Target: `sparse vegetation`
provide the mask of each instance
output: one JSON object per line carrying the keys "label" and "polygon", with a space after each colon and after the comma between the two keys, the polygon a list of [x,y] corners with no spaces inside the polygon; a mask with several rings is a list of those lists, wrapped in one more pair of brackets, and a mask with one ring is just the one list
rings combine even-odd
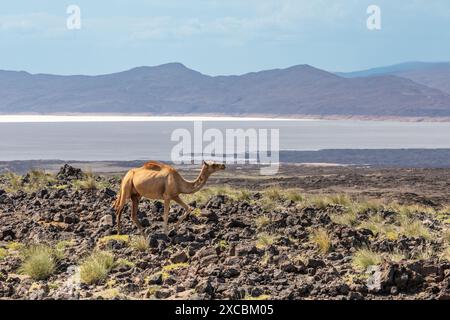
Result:
{"label": "sparse vegetation", "polygon": [[98,181],[94,174],[90,171],[86,171],[88,172],[84,173],[83,179],[73,181],[72,184],[75,189],[90,190],[96,190],[104,188],[108,186],[108,184],[102,181]]}
{"label": "sparse vegetation", "polygon": [[356,224],[357,220],[357,212],[354,210],[349,210],[345,212],[338,214],[332,214],[330,217],[333,222],[337,224],[340,224],[348,226],[353,226]]}
{"label": "sparse vegetation", "polygon": [[353,259],[352,263],[355,268],[357,269],[366,270],[369,266],[376,265],[380,264],[382,261],[382,256],[378,253],[366,248],[362,249],[360,249],[353,254]]}
{"label": "sparse vegetation", "polygon": [[418,250],[413,250],[410,258],[416,260],[427,260],[431,258],[435,255],[434,250],[430,247],[426,247]]}
{"label": "sparse vegetation", "polygon": [[403,260],[406,260],[407,258],[407,257],[403,252],[396,250],[395,251],[386,255],[386,259],[389,261],[395,262],[397,263]]}
{"label": "sparse vegetation", "polygon": [[210,187],[202,189],[196,193],[183,196],[188,203],[195,201],[199,204],[205,204],[211,197],[219,195],[225,195],[231,199],[237,201],[250,201],[252,193],[247,189],[240,189],[232,188],[224,186],[213,186],[215,187]]}
{"label": "sparse vegetation", "polygon": [[326,209],[330,204],[328,197],[324,196],[314,195],[310,195],[312,196],[307,197],[306,201],[307,205],[318,209]]}
{"label": "sparse vegetation", "polygon": [[149,247],[149,243],[147,239],[144,236],[140,235],[139,236],[135,236],[131,238],[130,245],[133,248],[139,251],[147,251]]}
{"label": "sparse vegetation", "polygon": [[148,288],[145,296],[148,298],[154,296],[155,292],[159,290],[160,288],[160,286],[154,285]]}
{"label": "sparse vegetation", "polygon": [[117,288],[109,288],[98,292],[93,293],[93,297],[97,299],[100,298],[109,300],[114,299],[120,296],[120,290]]}
{"label": "sparse vegetation", "polygon": [[402,205],[397,203],[393,203],[387,207],[389,208],[389,209],[400,214],[402,217],[407,218],[414,218],[414,216],[418,213],[420,213],[435,214],[435,210],[429,207],[428,207],[421,205],[413,204],[415,205]]}
{"label": "sparse vegetation", "polygon": [[238,189],[236,194],[235,199],[241,201],[250,201],[252,197],[252,192],[247,189],[243,188],[245,189]]}
{"label": "sparse vegetation", "polygon": [[440,258],[449,262],[450,262],[450,247],[446,247],[448,248],[445,248],[440,256]]}
{"label": "sparse vegetation", "polygon": [[189,267],[189,263],[174,263],[176,264],[171,264],[163,266],[163,271],[169,272],[177,269]]}
{"label": "sparse vegetation", "polygon": [[263,233],[259,233],[257,237],[256,247],[260,248],[264,248],[269,246],[274,243],[275,239],[275,236],[265,232],[261,232]]}
{"label": "sparse vegetation", "polygon": [[358,212],[365,213],[369,212],[373,213],[377,213],[385,209],[385,205],[382,200],[378,200],[370,199],[371,200],[363,199],[365,200],[361,200],[356,203],[357,209]]}
{"label": "sparse vegetation", "polygon": [[350,207],[353,203],[353,202],[349,196],[345,194],[337,194],[329,196],[327,201],[331,204],[338,205],[345,207]]}
{"label": "sparse vegetation", "polygon": [[284,199],[283,195],[283,191],[278,187],[270,187],[266,189],[263,194],[267,199],[274,202],[279,201]]}
{"label": "sparse vegetation", "polygon": [[0,261],[7,257],[8,255],[8,251],[6,249],[2,248],[0,248]]}
{"label": "sparse vegetation", "polygon": [[30,193],[49,186],[56,181],[55,177],[53,175],[49,174],[42,170],[36,169],[31,170],[23,177],[12,172],[8,172],[3,175],[5,182],[4,189],[8,192],[14,193],[18,191],[22,191],[28,193]]}
{"label": "sparse vegetation", "polygon": [[102,245],[107,245],[110,241],[114,241],[121,242],[128,244],[130,241],[130,236],[128,235],[111,235],[103,237],[99,239],[98,238],[98,243]]}
{"label": "sparse vegetation", "polygon": [[405,219],[401,219],[401,234],[402,234],[408,237],[422,237],[426,239],[430,239],[431,238],[431,234],[428,228],[424,226],[422,222],[417,220],[408,218],[403,218]]}
{"label": "sparse vegetation", "polygon": [[[262,180],[260,185],[248,184],[252,188],[262,188],[258,191],[234,187],[209,187],[184,200],[197,199],[193,213],[198,219],[185,220],[183,227],[165,237],[160,228],[162,215],[151,212],[155,206],[145,203],[145,211],[152,227],[152,249],[146,237],[129,232],[131,223],[128,206],[124,226],[126,234],[110,236],[98,219],[112,213],[111,204],[115,198],[112,192],[91,193],[72,189],[73,178],[80,177],[80,171],[66,170],[67,174],[58,174],[58,181],[45,188],[69,187],[64,191],[48,190],[24,196],[5,193],[0,191],[6,214],[1,214],[4,242],[0,243],[0,282],[14,280],[20,290],[15,293],[20,298],[58,298],[66,295],[90,299],[197,298],[265,300],[270,299],[306,299],[327,298],[333,291],[333,298],[358,298],[358,293],[363,293],[364,298],[396,299],[406,297],[414,299],[425,297],[429,292],[423,288],[433,288],[436,298],[446,291],[442,277],[426,275],[444,268],[450,259],[450,227],[444,221],[450,217],[450,207],[445,207],[446,198],[441,194],[431,199],[438,210],[421,205],[404,205],[416,201],[428,203],[426,197],[416,199],[412,191],[395,192],[389,187],[385,200],[368,200],[364,197],[384,194],[377,189],[360,191],[355,188],[326,185],[324,179],[308,179],[297,185],[292,181],[282,181],[282,187],[266,187],[279,183],[272,177]],[[380,271],[395,271],[396,279],[406,279],[404,275],[421,277],[417,287],[413,277],[406,286],[397,285],[397,295],[391,292],[391,284],[384,285],[385,277],[381,276],[381,291],[369,288],[378,275],[366,271],[370,266],[382,264]],[[72,281],[77,281],[80,270],[83,285],[73,292],[65,287]],[[213,279],[217,275],[236,285],[232,288],[223,287]],[[109,175],[95,178],[96,182],[109,181],[117,191],[118,183]],[[224,195],[226,199],[214,198],[218,205],[205,208],[203,204],[216,195]],[[53,245],[28,246],[26,241],[36,238]],[[250,291],[247,287],[248,281],[265,284]],[[171,224],[179,213],[178,207],[169,214]],[[237,264],[242,259],[250,263],[248,268],[240,268]],[[23,176],[12,177],[23,188]],[[33,181],[46,180],[38,173],[34,173]],[[302,194],[299,185],[316,193]],[[258,249],[256,254],[245,255],[255,245]],[[214,221],[206,213],[214,212],[218,219]],[[26,226],[34,229],[31,235],[26,234]],[[295,280],[299,277],[304,279],[299,287]],[[0,299],[10,292],[4,290],[0,295]],[[325,176],[330,169],[320,170]],[[2,175],[0,183],[8,183]],[[78,264],[78,270],[72,268],[72,264]],[[391,202],[397,198],[402,204]],[[384,182],[375,177],[377,183]]]}
{"label": "sparse vegetation", "polygon": [[120,266],[125,266],[130,267],[130,268],[135,266],[135,262],[134,264],[133,262],[123,258],[121,258],[116,261],[115,265]]}
{"label": "sparse vegetation", "polygon": [[47,278],[54,273],[56,267],[57,255],[55,254],[55,250],[48,246],[44,245],[33,245],[23,250],[22,254],[24,259],[20,268],[20,272],[27,275],[36,280],[42,280]]}
{"label": "sparse vegetation", "polygon": [[450,229],[444,229],[442,233],[442,238],[445,243],[449,245],[450,245]]}
{"label": "sparse vegetation", "polygon": [[6,245],[6,247],[8,250],[18,252],[24,248],[24,244],[20,243],[21,242],[11,241],[13,242],[8,242]]}
{"label": "sparse vegetation", "polygon": [[305,201],[305,197],[300,193],[295,190],[289,190],[287,191],[286,192],[286,199],[295,202],[301,202]]}
{"label": "sparse vegetation", "polygon": [[389,240],[394,240],[398,239],[399,235],[398,227],[392,225],[386,224],[383,218],[380,214],[376,214],[371,216],[368,220],[361,222],[358,227],[362,229],[367,229],[371,231],[375,235],[379,234],[385,238]]}
{"label": "sparse vegetation", "polygon": [[70,241],[61,241],[57,243],[55,247],[54,254],[58,260],[64,259],[66,248],[74,244]]}
{"label": "sparse vegetation", "polygon": [[6,185],[2,186],[7,192],[14,193],[20,190],[22,190],[22,177],[12,172],[6,172],[8,173],[4,174],[4,178],[6,181]]}
{"label": "sparse vegetation", "polygon": [[271,219],[266,215],[264,215],[257,217],[255,220],[256,226],[258,229],[262,229],[269,225],[271,223]]}
{"label": "sparse vegetation", "polygon": [[310,237],[310,241],[314,243],[322,254],[325,254],[329,252],[331,248],[331,238],[327,231],[325,229],[321,228],[320,229],[314,230]]}
{"label": "sparse vegetation", "polygon": [[26,176],[28,181],[26,184],[26,189],[30,192],[38,190],[44,188],[48,186],[56,181],[55,177],[51,174],[46,173],[44,170],[35,169],[30,171],[29,171],[27,175]]}
{"label": "sparse vegetation", "polygon": [[221,240],[217,243],[216,247],[223,251],[227,250],[229,247],[229,243],[225,240],[221,239],[223,240]]}
{"label": "sparse vegetation", "polygon": [[242,299],[245,300],[266,300],[270,299],[270,296],[265,294],[262,295],[254,297],[249,295],[247,295]]}
{"label": "sparse vegetation", "polygon": [[82,282],[88,284],[92,284],[105,279],[110,271],[114,265],[114,257],[112,253],[104,251],[100,251],[96,250],[87,258],[83,262],[80,267],[80,276]]}

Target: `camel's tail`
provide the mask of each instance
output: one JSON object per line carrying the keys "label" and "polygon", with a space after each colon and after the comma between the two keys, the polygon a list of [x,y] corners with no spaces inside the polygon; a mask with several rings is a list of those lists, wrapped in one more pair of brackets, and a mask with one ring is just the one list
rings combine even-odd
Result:
{"label": "camel's tail", "polygon": [[122,210],[126,203],[131,197],[133,186],[133,178],[134,174],[133,170],[130,170],[125,176],[122,181],[120,189],[116,200],[115,201],[113,206],[117,213],[118,213]]}

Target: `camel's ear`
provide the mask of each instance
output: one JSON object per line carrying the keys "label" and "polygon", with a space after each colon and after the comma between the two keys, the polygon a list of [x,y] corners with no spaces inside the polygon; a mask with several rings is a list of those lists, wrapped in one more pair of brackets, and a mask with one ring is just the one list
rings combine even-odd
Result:
{"label": "camel's ear", "polygon": [[208,166],[208,164],[204,159],[202,163],[204,166]]}

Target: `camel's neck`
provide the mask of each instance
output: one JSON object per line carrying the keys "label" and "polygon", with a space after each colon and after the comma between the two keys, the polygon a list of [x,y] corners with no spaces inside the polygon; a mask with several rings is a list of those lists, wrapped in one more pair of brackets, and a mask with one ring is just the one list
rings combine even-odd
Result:
{"label": "camel's neck", "polygon": [[202,169],[202,170],[197,178],[193,181],[188,181],[183,179],[182,188],[182,193],[189,194],[194,193],[200,190],[206,183],[209,177],[209,175],[206,171]]}

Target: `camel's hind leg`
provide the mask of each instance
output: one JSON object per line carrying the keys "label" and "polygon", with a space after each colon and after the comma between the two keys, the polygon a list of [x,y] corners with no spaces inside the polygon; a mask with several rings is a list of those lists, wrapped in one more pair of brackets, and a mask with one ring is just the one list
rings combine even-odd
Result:
{"label": "camel's hind leg", "polygon": [[145,235],[144,230],[137,216],[139,202],[141,197],[137,195],[132,195],[131,200],[132,198],[132,204],[131,217],[133,221],[138,228],[141,233]]}

